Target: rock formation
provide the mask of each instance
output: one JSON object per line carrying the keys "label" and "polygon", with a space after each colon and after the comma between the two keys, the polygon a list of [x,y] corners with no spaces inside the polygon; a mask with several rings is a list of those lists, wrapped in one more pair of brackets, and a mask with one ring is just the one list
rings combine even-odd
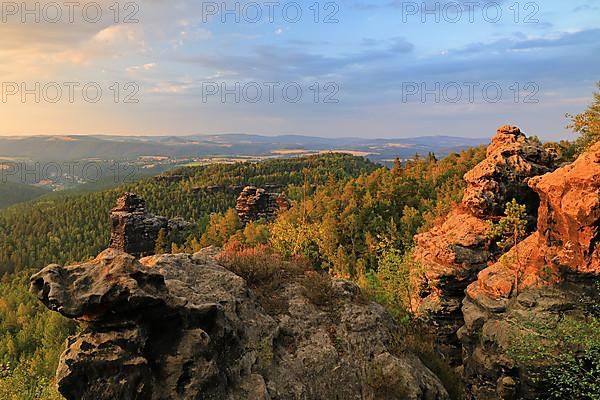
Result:
{"label": "rock formation", "polygon": [[[191,190],[192,193],[197,194],[204,193],[209,194],[222,193],[233,194],[239,196],[242,191],[247,187],[252,185],[246,184],[232,184],[228,185],[212,185],[200,187],[193,187]],[[285,185],[276,183],[266,183],[260,186],[266,191],[271,192],[280,192],[285,189]]]}
{"label": "rock formation", "polygon": [[155,244],[161,229],[164,229],[166,232],[188,228],[191,225],[180,218],[170,220],[161,216],[157,216],[147,213],[145,201],[134,193],[126,193],[117,200],[116,207],[110,211],[111,229],[110,248],[122,251],[138,257],[154,254]]}
{"label": "rock formation", "polygon": [[529,185],[541,198],[538,216],[537,231],[521,242],[499,261],[480,273],[476,282],[469,285],[463,307],[465,326],[458,332],[464,346],[465,362],[465,374],[474,397],[481,400],[496,399],[538,398],[540,393],[535,383],[522,373],[506,355],[506,350],[511,344],[511,333],[519,323],[529,317],[555,324],[562,314],[575,313],[575,304],[582,293],[593,289],[593,284],[600,276],[600,144],[596,144],[572,164],[545,175],[530,180]]}
{"label": "rock formation", "polygon": [[283,193],[272,193],[268,192],[264,189],[251,186],[247,186],[241,192],[236,202],[236,210],[241,220],[245,223],[261,219],[269,220],[273,220],[279,211],[290,207],[290,202]]}
{"label": "rock formation", "polygon": [[155,177],[154,176],[154,180],[158,182],[171,183],[176,183],[189,179],[189,177],[184,175],[183,175],[162,174]]}
{"label": "rock formation", "polygon": [[488,149],[486,159],[465,175],[467,186],[463,200],[463,203],[473,215],[482,218],[502,215],[506,204],[514,198],[527,206],[529,215],[535,215],[539,201],[537,197],[528,185],[528,181],[532,177],[542,175],[553,170],[557,155],[553,150],[546,149],[539,144],[527,138],[518,127],[505,125],[499,128]]}
{"label": "rock formation", "polygon": [[68,348],[61,356],[57,374],[58,389],[69,400],[133,400],[200,399],[204,400],[371,399],[394,400],[414,399],[445,400],[448,395],[436,376],[414,355],[396,348],[397,326],[381,306],[358,299],[359,288],[351,282],[332,281],[327,306],[317,306],[308,299],[301,283],[291,281],[277,291],[286,299],[285,309],[277,313],[267,313],[243,279],[219,265],[209,250],[194,254],[161,255],[139,259],[115,249],[108,249],[91,262],[64,267],[51,265],[32,277],[31,289],[47,307],[68,317],[87,322],[84,330],[68,340]]}
{"label": "rock formation", "polygon": [[498,130],[487,150],[486,158],[465,176],[467,186],[462,203],[453,210],[441,225],[415,237],[416,242],[415,259],[419,261],[425,271],[425,278],[419,298],[415,299],[415,306],[422,314],[430,316],[435,324],[440,350],[454,366],[462,362],[462,349],[456,333],[464,323],[461,308],[464,292],[468,285],[476,279],[478,273],[499,256],[498,251],[488,237],[488,219],[503,214],[505,204],[515,198],[522,204],[531,204],[529,214],[535,216],[539,199],[527,183],[533,177],[554,170],[555,155],[537,143],[528,139],[516,126],[502,126]]}
{"label": "rock formation", "polygon": [[[314,304],[300,280],[290,279],[276,290],[283,300],[276,313],[266,308],[254,287],[218,263],[215,248],[193,254],[169,254],[138,259],[122,250],[145,253],[135,240],[147,240],[155,231],[155,219],[168,228],[169,222],[146,214],[144,202],[135,195],[126,194],[111,213],[115,247],[104,251],[94,261],[66,267],[51,265],[32,277],[31,289],[49,309],[86,323],[84,330],[68,340],[68,347],[61,357],[57,375],[58,390],[69,400],[90,399],[158,400],[167,399],[283,400],[294,399],[448,399],[448,395],[438,380],[412,353],[396,349],[398,328],[383,308],[360,298],[358,286],[346,281],[332,281],[325,291],[330,292],[326,306]],[[550,328],[565,316],[579,317],[577,305],[582,293],[592,293],[600,275],[600,143],[594,146],[571,165],[555,169],[555,155],[521,133],[517,127],[500,127],[484,160],[465,176],[467,187],[462,203],[454,209],[440,226],[416,237],[415,257],[425,269],[425,279],[414,305],[434,323],[440,351],[462,371],[471,400],[508,400],[544,398],[543,388],[508,355],[512,342],[529,320],[543,321]],[[528,237],[504,255],[488,236],[488,220],[502,215],[504,204],[514,198],[527,205],[532,218]],[[250,186],[239,196],[237,209],[244,222],[274,214],[276,197]]]}

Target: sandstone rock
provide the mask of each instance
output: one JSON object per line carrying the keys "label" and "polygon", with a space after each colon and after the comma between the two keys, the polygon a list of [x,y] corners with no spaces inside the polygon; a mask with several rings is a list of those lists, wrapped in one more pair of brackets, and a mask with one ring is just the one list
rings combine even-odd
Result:
{"label": "sandstone rock", "polygon": [[91,262],[64,267],[52,265],[32,277],[31,289],[49,308],[69,317],[88,322],[84,330],[68,340],[68,347],[61,357],[57,374],[58,388],[67,400],[93,399],[98,400],[120,399],[161,400],[169,399],[238,400],[337,399],[448,399],[447,393],[437,378],[413,354],[395,351],[396,324],[380,305],[356,300],[357,286],[347,282],[332,282],[331,306],[319,308],[306,298],[301,284],[291,281],[281,289],[288,305],[286,310],[276,314],[267,314],[243,279],[222,267],[215,260],[218,249],[212,248],[196,254],[159,255],[140,259],[113,249],[106,250]]}
{"label": "sandstone rock", "polygon": [[[536,387],[504,354],[511,344],[510,333],[515,323],[531,317],[543,321],[559,320],[561,314],[571,312],[583,292],[590,290],[600,273],[600,144],[597,144],[572,164],[545,175],[531,179],[528,184],[537,192],[541,200],[538,214],[537,231],[520,243],[496,263],[480,273],[476,282],[469,285],[462,309],[466,324],[460,331],[465,357],[465,375],[474,392],[489,392],[488,399],[505,398],[518,398],[531,399],[538,398],[541,388]],[[486,333],[495,332],[493,345],[477,339]],[[505,385],[509,378],[514,381],[516,385]]]}
{"label": "sandstone rock", "polygon": [[180,182],[184,180],[189,179],[189,177],[184,175],[183,175],[162,174],[155,177],[154,180],[158,182],[175,183]]}
{"label": "sandstone rock", "polygon": [[145,201],[134,193],[126,193],[117,200],[116,207],[110,211],[111,231],[110,248],[122,251],[138,257],[154,254],[155,245],[160,231],[163,228],[166,232],[190,228],[191,224],[180,218],[170,220],[164,217],[147,213]]}
{"label": "sandstone rock", "polygon": [[510,281],[509,276],[514,276],[519,269],[519,289],[551,283],[552,279],[569,278],[579,278],[600,273],[600,248],[597,244],[600,240],[600,143],[592,148],[572,164],[540,177],[533,178],[530,182],[531,187],[538,193],[541,200],[538,214],[537,231],[521,242],[505,256],[505,260],[497,263],[481,272],[477,282],[468,287],[470,297],[485,296],[495,299],[511,297],[515,280]]}
{"label": "sandstone rock", "polygon": [[473,215],[483,218],[502,215],[506,204],[514,198],[521,200],[521,204],[526,204],[530,215],[535,215],[539,203],[537,197],[529,187],[528,182],[531,177],[541,175],[551,171],[555,168],[556,154],[531,141],[517,127],[505,125],[497,129],[497,133],[487,151],[486,159],[465,175],[467,186],[463,200],[463,204],[470,210]]}
{"label": "sandstone rock", "polygon": [[454,365],[460,365],[462,358],[462,349],[456,333],[464,323],[461,311],[461,304],[466,286],[476,279],[477,273],[487,266],[487,262],[493,257],[488,248],[490,242],[487,236],[488,225],[485,221],[459,209],[453,211],[442,225],[415,237],[417,246],[414,255],[424,269],[425,280],[420,297],[414,300],[413,309],[418,309],[419,313],[432,319],[440,352]]}
{"label": "sandstone rock", "polygon": [[264,189],[251,186],[247,186],[241,192],[236,202],[236,210],[241,220],[245,223],[261,219],[270,220],[274,219],[279,211],[289,209],[290,203],[283,193],[272,193],[268,192]]}
{"label": "sandstone rock", "polygon": [[416,247],[414,255],[425,271],[425,281],[419,298],[414,299],[414,306],[423,314],[431,317],[435,326],[440,350],[455,365],[460,365],[462,358],[462,349],[456,333],[464,323],[461,307],[466,287],[476,279],[478,273],[499,256],[499,251],[488,237],[488,218],[502,215],[506,203],[515,198],[522,204],[531,204],[530,215],[535,216],[539,202],[537,195],[528,185],[529,180],[534,176],[551,171],[554,167],[555,155],[527,138],[518,127],[504,126],[499,128],[488,149],[486,158],[465,175],[467,186],[462,203],[451,212],[442,225],[415,237]]}
{"label": "sandstone rock", "polygon": [[530,185],[539,195],[541,199],[540,212],[538,218],[538,231],[545,246],[555,248],[557,252],[553,263],[566,272],[571,272],[576,275],[589,273],[596,274],[600,271],[600,223],[600,143],[594,146],[571,165],[560,169],[551,174],[536,178],[531,181]]}

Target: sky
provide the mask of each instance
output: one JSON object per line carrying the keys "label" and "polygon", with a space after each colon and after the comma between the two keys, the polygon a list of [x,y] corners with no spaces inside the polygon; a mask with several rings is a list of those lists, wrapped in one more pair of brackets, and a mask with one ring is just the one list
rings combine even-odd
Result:
{"label": "sky", "polygon": [[432,135],[490,137],[501,124],[513,124],[548,141],[570,137],[565,114],[584,111],[600,77],[600,0],[488,1],[402,1],[398,0],[280,1],[119,0],[73,1],[34,1],[0,2],[0,135],[58,134],[188,135],[193,134],[242,133],[271,135],[294,134],[333,137],[399,138]]}

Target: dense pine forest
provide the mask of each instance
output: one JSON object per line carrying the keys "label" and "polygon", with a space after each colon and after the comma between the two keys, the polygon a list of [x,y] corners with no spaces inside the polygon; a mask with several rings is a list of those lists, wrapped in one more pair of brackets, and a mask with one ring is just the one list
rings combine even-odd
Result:
{"label": "dense pine forest", "polygon": [[[235,204],[236,193],[226,190],[231,185],[243,185],[248,184],[261,186],[267,184],[281,185],[292,196],[300,192],[306,175],[314,185],[324,183],[329,179],[342,180],[373,171],[378,167],[364,159],[341,155],[324,156],[289,160],[276,160],[255,164],[219,164],[173,171],[172,174],[183,178],[180,182],[161,181],[149,178],[106,191],[89,193],[71,196],[49,195],[33,203],[20,204],[0,212],[0,273],[39,268],[51,262],[62,263],[84,260],[95,255],[108,245],[109,227],[107,213],[114,205],[116,199],[123,191],[132,191],[147,199],[149,210],[156,214],[171,217],[179,216],[196,224],[199,235],[203,232],[212,213],[225,211]],[[225,190],[208,192],[205,188],[217,185]]]}
{"label": "dense pine forest", "polygon": [[0,209],[14,204],[31,200],[40,197],[49,191],[46,189],[40,188],[25,184],[21,184],[10,182],[0,182]]}

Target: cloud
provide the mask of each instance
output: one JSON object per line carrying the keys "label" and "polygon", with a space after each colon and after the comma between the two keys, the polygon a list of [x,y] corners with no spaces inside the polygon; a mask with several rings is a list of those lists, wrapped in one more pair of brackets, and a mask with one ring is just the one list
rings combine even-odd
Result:
{"label": "cloud", "polygon": [[302,80],[308,77],[330,77],[342,73],[346,70],[369,65],[385,61],[390,62],[408,55],[414,50],[414,45],[403,38],[398,37],[380,41],[372,46],[367,46],[360,51],[335,56],[313,52],[308,49],[300,48],[296,46],[274,45],[266,45],[256,46],[244,54],[238,54],[218,52],[205,55],[187,55],[179,56],[174,60],[187,64],[196,64],[208,69],[235,71],[239,76],[266,81],[293,81]]}
{"label": "cloud", "polygon": [[591,44],[596,44],[600,43],[600,29],[592,29],[571,33],[563,33],[551,38],[535,38],[518,42],[513,45],[512,49],[522,50],[525,49],[534,49],[558,47],[569,46],[581,46]]}
{"label": "cloud", "polygon": [[[120,69],[112,65],[115,60],[126,58],[132,59],[154,49],[158,50],[178,39],[180,43],[207,40],[212,37],[212,33],[197,23],[201,20],[201,7],[193,0],[174,0],[168,3],[152,0],[141,3],[116,3],[112,0],[95,0],[102,11],[102,17],[96,22],[84,17],[81,4],[76,5],[72,15],[63,3],[57,2],[62,9],[62,17],[53,23],[42,15],[37,24],[33,17],[22,23],[20,15],[6,17],[6,22],[0,23],[0,57],[12,65],[11,78],[24,80],[34,77],[40,78],[46,76],[50,77],[68,73],[68,66],[75,68],[77,74],[83,73],[82,66],[108,70]],[[115,15],[115,3],[120,7],[120,12]],[[125,4],[137,4],[136,9]],[[131,59],[127,64],[131,65]]]}
{"label": "cloud", "polygon": [[[257,110],[250,105],[215,104],[204,117],[224,126],[250,121],[279,121],[277,127],[305,129],[302,123],[314,117],[327,122],[329,128],[346,127],[354,129],[382,126],[376,116],[396,124],[417,115],[428,124],[450,121],[451,116],[468,122],[471,114],[487,110],[486,118],[494,117],[488,106],[479,104],[450,108],[430,104],[408,108],[397,105],[403,81],[434,82],[498,81],[506,88],[515,83],[537,82],[547,103],[559,107],[566,99],[575,104],[598,77],[597,66],[600,62],[600,29],[585,29],[590,12],[596,8],[593,1],[569,5],[577,15],[558,14],[554,4],[545,4],[539,16],[545,21],[535,24],[512,25],[513,14],[508,9],[514,2],[501,1],[506,20],[498,24],[422,24],[417,16],[410,26],[400,22],[401,1],[350,0],[340,3],[339,24],[314,24],[308,8],[312,3],[305,3],[305,20],[295,24],[261,22],[254,24],[224,24],[214,18],[205,23],[202,13],[202,3],[194,0],[149,0],[139,3],[136,24],[115,23],[109,8],[115,0],[96,0],[106,11],[103,19],[97,23],[23,24],[15,21],[0,25],[0,69],[5,80],[106,80],[139,83],[145,104],[137,106],[141,117],[130,124],[148,127],[148,114],[159,108],[173,130],[203,123],[196,110],[203,82],[299,82],[307,87],[314,83],[336,82],[340,88],[340,103],[333,108],[318,104],[306,104],[290,111],[285,104],[271,104]],[[450,4],[451,0],[425,0],[430,8],[433,3]],[[245,111],[232,117],[229,113],[233,106]],[[122,122],[131,118],[121,107],[115,111],[123,113]],[[191,108],[190,115],[182,115],[181,108]],[[497,110],[516,109],[514,104]],[[104,124],[105,118],[98,117],[95,121]],[[249,125],[247,129],[262,129],[256,125]]]}
{"label": "cloud", "polygon": [[592,45],[600,43],[600,29],[590,29],[576,32],[566,32],[552,33],[545,36],[532,37],[519,33],[512,38],[505,38],[487,43],[479,42],[472,43],[456,51],[463,54],[492,52],[492,53],[517,51],[549,49],[563,47],[579,47]]}
{"label": "cloud", "polygon": [[414,44],[411,43],[402,37],[393,37],[395,38],[384,39],[362,38],[361,46],[365,47],[374,48],[387,48],[390,52],[399,53],[408,53],[412,52],[415,48]]}
{"label": "cloud", "polygon": [[187,92],[193,88],[194,88],[194,84],[191,82],[159,82],[148,90],[149,93],[158,94],[181,94]]}
{"label": "cloud", "polygon": [[582,5],[576,6],[573,10],[573,12],[585,12],[596,11],[600,10],[600,7],[590,4],[584,4]]}
{"label": "cloud", "polygon": [[157,64],[155,63],[145,63],[147,64],[140,65],[130,66],[126,68],[126,72],[131,76],[139,77],[141,72],[146,72],[154,70]]}

